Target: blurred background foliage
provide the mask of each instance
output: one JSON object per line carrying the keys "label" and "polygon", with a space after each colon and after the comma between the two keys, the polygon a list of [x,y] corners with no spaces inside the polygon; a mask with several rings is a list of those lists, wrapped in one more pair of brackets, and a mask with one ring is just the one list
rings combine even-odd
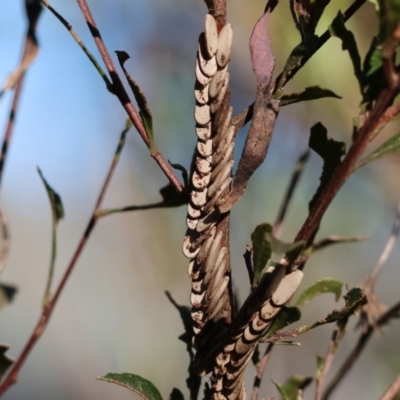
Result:
{"label": "blurred background foliage", "polygon": [[[176,339],[183,331],[178,314],[166,299],[164,291],[169,290],[179,304],[189,304],[189,283],[187,261],[181,253],[186,210],[182,207],[112,215],[100,220],[63,294],[48,328],[22,370],[19,383],[6,393],[3,399],[129,399],[133,394],[122,388],[95,381],[95,377],[111,372],[132,372],[151,379],[166,399],[174,386],[187,394],[185,382],[188,359],[184,344]],[[11,345],[8,355],[18,356],[40,314],[41,300],[44,292],[51,247],[51,213],[45,191],[36,170],[38,164],[49,182],[63,199],[66,217],[58,227],[58,252],[55,280],[60,278],[82,234],[105,176],[126,117],[117,99],[107,92],[101,79],[65,29],[46,9],[39,20],[40,53],[28,73],[5,170],[1,201],[11,228],[11,249],[1,282],[17,285],[19,290],[13,304],[4,309],[0,317],[0,340]],[[194,62],[198,35],[202,30],[206,8],[203,1],[171,0],[91,0],[89,4],[109,50],[126,50],[132,57],[125,65],[147,96],[153,115],[157,143],[166,158],[189,167],[195,141],[193,111]],[[334,139],[350,142],[352,120],[361,99],[348,54],[342,51],[340,41],[332,37],[286,88],[288,93],[313,84],[327,87],[343,97],[296,104],[282,109],[266,162],[256,173],[244,197],[232,213],[231,245],[234,280],[242,301],[250,290],[242,255],[255,226],[262,222],[273,222],[297,157],[306,149],[310,127],[320,120]],[[308,263],[303,288],[326,276],[341,279],[351,287],[359,284],[373,268],[389,235],[400,190],[398,175],[400,158],[395,155],[357,171],[341,191],[324,218],[319,235],[363,235],[371,237],[366,243],[340,245],[316,254]],[[132,129],[105,202],[105,207],[152,203],[160,200],[158,190],[167,182],[137,134]],[[375,335],[369,347],[333,398],[375,399],[389,384],[400,369],[399,326],[394,323],[382,334]],[[234,29],[234,46],[230,67],[234,112],[238,113],[253,101],[255,84],[249,57],[248,43],[252,28],[264,9],[265,1],[254,0],[249,2],[228,1],[228,19]],[[277,396],[272,380],[281,383],[293,373],[309,375],[314,373],[316,354],[325,355],[332,327],[326,325],[300,338],[302,347],[277,347],[267,368],[261,395]],[[0,78],[4,81],[18,63],[26,25],[23,1],[2,2],[0,17]],[[313,155],[307,166],[285,224],[282,238],[292,241],[306,216],[308,203],[318,185],[322,162],[318,156]],[[282,2],[273,13],[271,35],[279,73],[292,49],[301,39],[291,19],[287,2]],[[368,3],[346,24],[355,34],[361,54],[365,54],[372,37],[378,32],[373,5]],[[399,264],[400,251],[398,245],[385,267],[375,289],[388,306],[398,300]],[[50,3],[69,21],[94,54],[98,54],[76,3],[59,0]],[[321,318],[336,305],[330,295],[306,306],[302,324]],[[348,8],[349,1],[334,1],[328,6],[316,32],[320,34],[327,28],[339,9]],[[358,335],[349,324],[348,332],[335,361],[337,366],[352,347],[352,342]],[[10,92],[0,102],[0,126],[5,127],[11,100]],[[399,130],[395,122],[384,132],[371,149]],[[240,154],[245,134],[244,130],[238,137],[236,159]],[[248,373],[248,387],[252,384],[253,372],[250,366]],[[312,398],[312,390],[304,398]]]}

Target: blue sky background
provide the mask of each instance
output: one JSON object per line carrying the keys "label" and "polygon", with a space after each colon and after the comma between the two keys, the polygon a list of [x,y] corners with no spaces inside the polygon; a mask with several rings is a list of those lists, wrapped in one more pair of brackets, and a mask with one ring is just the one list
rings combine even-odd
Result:
{"label": "blue sky background", "polygon": [[[48,327],[21,372],[19,383],[4,396],[5,400],[133,398],[131,392],[93,379],[108,372],[133,372],[153,380],[166,399],[174,386],[186,393],[185,382],[188,358],[178,337],[182,332],[179,316],[166,299],[164,291],[169,290],[180,304],[188,304],[190,282],[186,273],[187,261],[180,252],[185,228],[185,208],[176,209],[159,210],[110,216],[100,220],[64,292]],[[55,282],[60,278],[85,228],[108,168],[126,117],[116,98],[107,92],[101,79],[64,27],[45,9],[38,24],[39,55],[27,74],[16,124],[6,164],[0,201],[10,224],[12,243],[8,262],[1,277],[2,282],[17,285],[19,292],[13,304],[3,310],[0,316],[0,341],[10,344],[10,356],[17,357],[39,318],[50,254],[51,214],[45,191],[36,170],[39,165],[46,178],[62,197],[67,216],[59,225],[59,242]],[[89,4],[109,51],[126,50],[132,57],[125,65],[146,94],[153,113],[157,143],[166,158],[189,167],[195,139],[193,113],[194,58],[206,8],[202,1],[168,0],[143,0],[131,1],[91,0]],[[351,122],[360,101],[350,62],[337,39],[331,39],[288,87],[288,91],[301,90],[304,86],[320,84],[343,96],[343,100],[329,99],[295,105],[282,110],[266,162],[257,172],[244,197],[232,214],[232,257],[235,284],[240,288],[242,302],[249,290],[242,255],[254,227],[261,222],[273,222],[297,156],[307,147],[309,128],[320,120],[335,139],[350,142]],[[342,189],[324,218],[319,235],[364,235],[372,238],[366,243],[337,246],[316,255],[310,260],[302,287],[327,276],[341,279],[351,287],[360,283],[374,266],[389,235],[400,187],[398,177],[399,158],[395,156],[357,172]],[[158,191],[167,181],[135,131],[131,130],[119,165],[105,201],[105,208],[159,201]],[[394,347],[400,331],[394,322],[383,336],[378,334],[336,398],[344,398],[354,391],[359,398],[375,399],[384,389],[400,369],[400,358]],[[230,67],[234,112],[240,112],[254,98],[254,80],[249,58],[248,42],[252,29],[265,4],[258,0],[243,6],[243,2],[229,1],[229,18],[234,30],[234,48]],[[269,396],[277,395],[271,381],[283,382],[291,373],[313,375],[316,353],[325,354],[332,327],[324,327],[301,338],[301,348],[277,348],[266,374],[263,390]],[[0,17],[0,79],[4,81],[17,65],[26,28],[22,1],[2,2]],[[317,187],[321,169],[321,161],[313,154],[294,199],[283,234],[284,239],[291,241],[307,215],[307,203]],[[279,72],[299,36],[290,22],[287,4],[281,3],[272,18],[271,35]],[[389,306],[398,300],[399,250],[398,245],[385,268],[377,287],[378,293]],[[98,54],[76,2],[55,0],[51,3],[71,24],[94,54]],[[358,17],[347,24],[356,33],[362,55],[376,31],[372,6],[366,4]],[[320,318],[337,305],[328,296],[308,305],[304,315],[304,324]],[[0,101],[0,128],[5,128],[12,93],[8,93]],[[345,1],[329,5],[327,16],[322,19],[319,34],[325,29],[340,7],[345,8]],[[336,360],[343,359],[357,333],[350,329]],[[239,135],[235,156],[238,160],[245,135],[245,131]],[[397,123],[386,131],[380,141],[399,130]],[[253,371],[249,367],[248,382],[252,382]]]}

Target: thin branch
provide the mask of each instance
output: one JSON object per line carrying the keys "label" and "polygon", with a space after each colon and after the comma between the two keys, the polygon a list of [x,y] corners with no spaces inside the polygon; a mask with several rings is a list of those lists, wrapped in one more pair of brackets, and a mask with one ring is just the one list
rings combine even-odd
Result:
{"label": "thin branch", "polygon": [[358,359],[364,349],[370,338],[375,331],[375,326],[380,327],[386,324],[391,319],[399,316],[400,308],[400,301],[393,306],[377,320],[375,325],[369,325],[367,329],[361,334],[354,349],[348,356],[340,368],[323,393],[322,400],[327,400],[338,385]]}
{"label": "thin branch", "polygon": [[44,331],[54,310],[58,300],[83,250],[98,219],[97,214],[100,209],[103,200],[110,183],[112,177],[119,160],[120,154],[124,145],[129,126],[127,126],[122,133],[106,178],[103,184],[91,217],[66,270],[52,298],[45,304],[40,318],[29,339],[22,352],[0,385],[0,397],[14,384],[17,382],[19,373],[27,358]]}
{"label": "thin branch", "polygon": [[6,127],[1,150],[0,161],[0,186],[1,186],[5,162],[13,131],[15,120],[17,114],[19,102],[25,75],[27,69],[34,59],[35,59],[38,52],[38,42],[36,36],[36,27],[42,8],[39,1],[33,2],[26,2],[26,13],[28,20],[28,26],[23,46],[23,50],[21,60],[18,67],[9,78],[1,92],[2,95],[8,88],[14,87],[15,88],[10,112]]}
{"label": "thin branch", "polygon": [[308,148],[299,158],[295,166],[291,179],[278,213],[276,220],[274,224],[274,233],[275,237],[279,237],[282,228],[282,224],[285,217],[291,200],[300,178],[304,169],[304,167],[310,155],[310,151]]}
{"label": "thin branch", "polygon": [[263,375],[266,367],[271,355],[274,344],[272,343],[268,343],[268,345],[262,358],[258,364],[256,366],[256,373],[253,385],[253,389],[251,397],[251,400],[257,400],[259,393],[260,388]]}
{"label": "thin branch", "polygon": [[[99,30],[97,27],[86,0],[77,0],[83,16],[87,24],[106,67],[110,75],[114,92],[127,113],[133,124],[147,146],[149,146],[149,140],[147,136],[146,131],[141,120],[124,87],[109,53],[104,43]],[[179,193],[182,193],[183,187],[179,180],[169,165],[160,152],[157,149],[152,156],[159,165],[164,173]]]}
{"label": "thin branch", "polygon": [[395,400],[397,396],[400,392],[400,376],[399,374],[396,378],[385,392],[380,398],[379,400]]}
{"label": "thin branch", "polygon": [[392,251],[399,234],[400,230],[400,197],[399,199],[398,206],[395,218],[390,236],[385,248],[380,257],[370,276],[373,285],[376,280],[382,268],[386,262]]}
{"label": "thin branch", "polygon": [[325,356],[323,368],[320,375],[317,380],[316,385],[315,400],[321,400],[323,391],[324,384],[331,366],[338,347],[345,333],[345,329],[340,329],[337,323],[333,331],[326,357]]}
{"label": "thin branch", "polygon": [[373,134],[379,121],[380,116],[384,113],[387,108],[391,106],[399,91],[399,87],[394,88],[385,88],[380,94],[373,108],[362,126],[357,133],[351,146],[345,157],[335,170],[324,191],[317,199],[301,229],[297,235],[294,241],[308,240],[318,226],[326,210],[341,187],[351,174],[358,159],[361,155],[370,141],[370,138]]}
{"label": "thin branch", "polygon": [[81,48],[85,53],[96,69],[99,73],[105,83],[108,90],[112,93],[114,93],[113,85],[104,71],[94,56],[85,45],[73,28],[71,24],[60,14],[51,6],[47,0],[41,0],[41,3],[58,19],[69,32],[76,42]]}

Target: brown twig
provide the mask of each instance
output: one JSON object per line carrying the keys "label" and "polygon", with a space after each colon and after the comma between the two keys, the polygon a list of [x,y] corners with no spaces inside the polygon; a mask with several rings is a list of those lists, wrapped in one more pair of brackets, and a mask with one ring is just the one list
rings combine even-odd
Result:
{"label": "brown twig", "polygon": [[[79,6],[87,24],[106,67],[110,75],[114,92],[127,113],[133,124],[146,144],[149,147],[149,140],[147,136],[146,131],[140,118],[125,89],[113,62],[101,36],[100,32],[97,27],[86,0],[77,0]],[[152,156],[156,161],[164,173],[180,194],[184,188],[170,166],[159,151],[157,149]]]}
{"label": "brown twig", "polygon": [[310,155],[310,151],[308,148],[299,158],[296,164],[290,180],[289,185],[286,192],[283,200],[280,207],[276,220],[274,224],[274,236],[279,237],[281,232],[282,226],[283,221],[285,217],[291,200],[300,178],[304,169],[304,167]]}
{"label": "brown twig", "polygon": [[47,0],[41,0],[41,3],[58,19],[69,32],[73,38],[76,42],[81,48],[87,56],[101,76],[108,90],[113,94],[113,86],[111,82],[108,77],[99,64],[94,56],[85,45],[81,39],[75,31],[70,23],[60,14],[55,10]]}
{"label": "brown twig", "polygon": [[0,397],[6,392],[8,388],[17,382],[19,372],[27,358],[44,331],[55,308],[57,302],[77,262],[98,219],[97,214],[101,208],[101,205],[116,167],[118,163],[120,154],[124,145],[129,126],[122,133],[106,178],[103,184],[91,217],[76,249],[58,286],[54,294],[43,308],[42,314],[36,326],[22,352],[0,385]]}
{"label": "brown twig", "polygon": [[325,356],[323,367],[321,372],[318,378],[317,377],[316,385],[315,400],[321,400],[324,384],[331,366],[338,347],[345,333],[345,330],[340,328],[337,323],[332,333],[332,336],[329,345],[326,357]]}
{"label": "brown twig", "polygon": [[[26,12],[28,19],[28,26],[26,35],[24,40],[23,51],[20,63],[16,70],[8,80],[2,93],[9,87],[14,86],[14,93],[11,107],[5,131],[1,148],[0,161],[0,188],[1,186],[5,163],[13,132],[21,93],[23,86],[25,74],[27,69],[36,56],[38,51],[38,44],[36,36],[36,27],[41,11],[41,6],[39,1],[26,3]],[[2,210],[0,208],[0,222],[3,240],[0,258],[0,271],[3,269],[8,253],[10,242],[7,221]]]}
{"label": "brown twig", "polygon": [[253,385],[253,389],[251,397],[251,400],[257,400],[260,388],[263,375],[268,362],[270,357],[272,353],[272,349],[274,345],[273,343],[268,343],[268,345],[262,358],[256,366],[256,373]]}
{"label": "brown twig", "polygon": [[395,220],[392,227],[392,231],[390,235],[389,239],[378,261],[371,274],[371,278],[372,282],[375,282],[382,268],[386,262],[390,255],[393,249],[398,237],[400,230],[400,197],[399,200]]}
{"label": "brown twig", "polygon": [[381,396],[379,400],[395,400],[400,392],[400,375],[398,375],[389,387],[382,396]]}
{"label": "brown twig", "polygon": [[294,241],[308,240],[319,224],[326,210],[341,187],[351,174],[358,159],[365,149],[379,122],[381,116],[392,104],[399,91],[399,86],[393,88],[391,87],[385,88],[379,95],[373,108],[364,123],[355,136],[354,141],[345,157],[335,170],[324,191],[318,198],[302,227]]}
{"label": "brown twig", "polygon": [[369,325],[368,329],[363,332],[360,336],[352,352],[348,356],[344,362],[341,366],[338,371],[325,390],[322,396],[322,400],[327,400],[338,385],[358,359],[375,330],[376,327],[380,327],[384,325],[391,319],[398,316],[400,311],[400,300],[386,312],[376,321],[375,325]]}

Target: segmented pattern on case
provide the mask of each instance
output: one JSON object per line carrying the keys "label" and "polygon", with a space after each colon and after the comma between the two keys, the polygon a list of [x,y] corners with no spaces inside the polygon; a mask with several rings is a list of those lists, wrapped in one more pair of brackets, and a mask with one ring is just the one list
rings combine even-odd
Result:
{"label": "segmented pattern on case", "polygon": [[232,27],[227,23],[218,35],[215,18],[207,13],[205,20],[205,32],[200,35],[196,60],[196,80],[194,91],[196,103],[194,114],[196,125],[196,133],[198,140],[191,172],[190,193],[187,216],[187,231],[184,239],[183,250],[185,256],[190,259],[188,272],[192,280],[192,289],[190,298],[192,306],[193,332],[193,344],[197,349],[196,360],[199,373],[204,374],[210,370],[217,350],[207,356],[211,366],[203,367],[205,356],[202,350],[215,346],[219,343],[217,339],[226,328],[231,316],[229,287],[230,279],[230,267],[227,235],[224,231],[228,220],[227,214],[221,215],[214,206],[217,202],[229,189],[231,179],[234,132],[231,125],[231,115],[228,66],[232,41]]}
{"label": "segmented pattern on case", "polygon": [[221,349],[216,356],[211,379],[214,392],[213,400],[228,400],[245,399],[245,394],[243,382],[245,368],[252,356],[256,346],[263,334],[277,315],[283,306],[292,296],[300,284],[303,276],[302,271],[297,270],[284,276],[287,268],[283,265],[278,265],[273,271],[266,274],[258,286],[251,294],[241,308],[234,322],[230,327],[227,337],[222,344]]}

